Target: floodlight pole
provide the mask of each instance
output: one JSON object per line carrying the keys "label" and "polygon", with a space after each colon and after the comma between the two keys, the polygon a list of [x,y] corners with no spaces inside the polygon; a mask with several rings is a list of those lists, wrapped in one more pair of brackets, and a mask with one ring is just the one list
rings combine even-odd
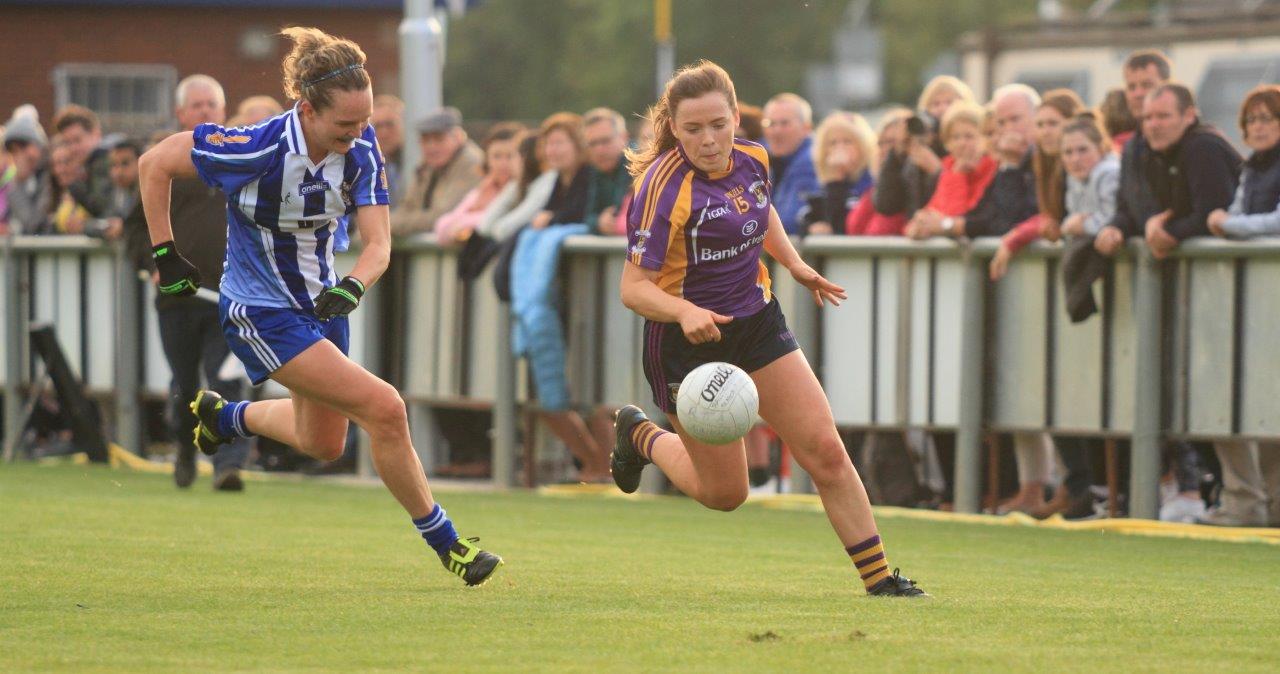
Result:
{"label": "floodlight pole", "polygon": [[675,41],[671,28],[672,0],[655,0],[654,7],[654,15],[655,19],[654,32],[656,47],[656,95],[660,98],[664,90],[666,83],[675,70]]}
{"label": "floodlight pole", "polygon": [[436,11],[433,0],[405,0],[404,16],[398,30],[400,46],[400,93],[405,105],[402,123],[406,140],[401,151],[402,163],[399,189],[407,189],[421,158],[415,125],[424,117],[442,107],[442,76],[445,53],[444,13]]}

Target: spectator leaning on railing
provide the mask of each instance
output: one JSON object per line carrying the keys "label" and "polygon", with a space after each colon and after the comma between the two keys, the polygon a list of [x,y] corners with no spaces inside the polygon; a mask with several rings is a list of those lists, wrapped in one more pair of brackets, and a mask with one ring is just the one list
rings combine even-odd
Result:
{"label": "spectator leaning on railing", "polygon": [[466,242],[472,236],[488,208],[510,183],[519,178],[521,163],[518,147],[527,129],[522,125],[511,121],[495,125],[487,134],[482,144],[485,157],[482,165],[483,177],[479,184],[470,191],[456,207],[438,220],[435,230],[437,240],[443,245]]}
{"label": "spectator leaning on railing", "polygon": [[[877,210],[877,195],[880,189],[883,167],[888,164],[888,160],[882,160],[881,167],[876,173],[876,182],[868,193],[864,195],[848,213],[844,223],[844,232],[849,235],[870,236],[900,236],[907,222],[907,214],[899,213],[885,214]],[[881,157],[885,157],[898,147],[904,144],[907,136],[907,120],[913,116],[912,112],[903,106],[889,110],[883,113],[876,131],[877,154]]]}
{"label": "spectator leaning on railing", "polygon": [[793,93],[782,93],[771,98],[764,107],[764,133],[770,160],[770,178],[773,185],[773,203],[788,235],[800,233],[806,196],[821,190],[812,160],[812,111],[808,101]]}
{"label": "spectator leaning on railing", "polygon": [[519,147],[522,168],[519,180],[509,184],[488,208],[477,227],[480,232],[498,241],[509,241],[541,211],[548,201],[557,184],[558,172],[553,168],[545,169],[542,159],[540,134],[531,134],[523,139]]}
{"label": "spectator leaning on railing", "polygon": [[572,406],[565,373],[566,357],[558,298],[557,270],[561,245],[568,236],[587,233],[593,229],[585,223],[587,202],[586,149],[581,116],[562,111],[548,117],[541,126],[539,135],[547,164],[558,173],[551,196],[525,229],[519,232],[510,263],[510,289],[513,330],[512,347],[515,355],[527,357],[541,413],[540,418],[567,447],[580,464],[579,480],[602,483],[609,479],[608,452],[590,433],[583,418]]}
{"label": "spectator leaning on railing", "polygon": [[58,138],[70,152],[69,160],[77,165],[74,171],[74,181],[64,186],[75,202],[94,218],[103,217],[110,205],[112,186],[110,179],[108,148],[103,145],[100,123],[96,115],[87,108],[72,104],[64,107],[54,116],[53,125]]}
{"label": "spectator leaning on railing", "polygon": [[[1161,210],[1152,194],[1146,175],[1146,168],[1151,150],[1140,125],[1124,146],[1121,158],[1121,173],[1115,216],[1110,224],[1099,233],[1095,240],[1095,249],[1103,255],[1112,256],[1128,237],[1142,237],[1147,219]],[[1171,63],[1163,53],[1153,50],[1143,50],[1132,53],[1122,66],[1126,100],[1130,113],[1135,120],[1142,119],[1147,94],[1158,86],[1169,80],[1171,73]]]}
{"label": "spectator leaning on railing", "polygon": [[904,220],[910,218],[930,201],[942,169],[942,160],[948,153],[941,131],[946,112],[956,103],[975,104],[975,99],[969,87],[955,77],[939,76],[932,79],[922,91],[914,114],[908,113],[899,123],[883,125],[881,133],[889,135],[895,140],[883,153],[874,198],[875,211],[886,216],[901,216]]}
{"label": "spectator leaning on railing", "polygon": [[1164,83],[1149,93],[1144,105],[1143,130],[1152,151],[1148,157],[1147,176],[1156,202],[1162,210],[1147,220],[1145,229],[1146,239],[1153,255],[1161,259],[1182,241],[1190,237],[1210,235],[1207,220],[1210,212],[1230,205],[1238,183],[1242,162],[1241,157],[1218,130],[1200,121],[1193,93],[1186,86],[1176,83]]}
{"label": "spectator leaning on railing", "polygon": [[[1244,165],[1239,186],[1229,207],[1216,209],[1208,216],[1207,225],[1215,236],[1242,239],[1280,234],[1280,86],[1262,85],[1249,92],[1240,108],[1239,123],[1245,144],[1253,151]],[[1214,443],[1222,470],[1223,490],[1220,503],[1201,519],[1203,523],[1232,526],[1280,526],[1280,444],[1269,442],[1253,443],[1239,441]]]}
{"label": "spectator leaning on railing", "polygon": [[1207,217],[1207,226],[1215,236],[1239,239],[1280,235],[1280,86],[1268,84],[1257,87],[1247,95],[1241,107],[1239,123],[1245,144],[1253,151],[1245,162],[1239,186],[1229,207],[1216,209]]}
{"label": "spectator leaning on railing", "polygon": [[956,103],[948,109],[941,126],[941,136],[949,155],[942,160],[942,168],[932,195],[927,205],[915,213],[903,232],[908,236],[918,239],[928,238],[955,228],[955,219],[962,216],[976,206],[990,185],[998,166],[996,160],[986,152],[981,130],[985,114],[980,106],[970,103]]}
{"label": "spectator leaning on railing", "polygon": [[138,160],[142,152],[141,148],[135,141],[125,140],[115,144],[110,151],[110,175],[113,185],[111,205],[108,212],[108,218],[111,222],[110,229],[123,235],[126,255],[135,269],[151,269],[151,246],[140,197],[138,178]]}
{"label": "spectator leaning on railing", "polygon": [[624,152],[629,141],[624,117],[610,108],[599,107],[588,111],[583,117],[583,126],[588,162],[586,169],[587,178],[585,220],[595,233],[608,235],[614,233],[616,216],[623,198],[630,186],[631,181]]}
{"label": "spectator leaning on railing", "polygon": [[944,214],[941,210],[926,208],[917,214],[909,227],[918,238],[937,236],[966,237],[999,236],[1037,212],[1036,194],[1031,149],[1034,132],[1034,113],[1040,102],[1039,96],[1026,85],[1014,84],[1001,87],[993,96],[996,130],[992,152],[999,168],[978,201],[967,211],[959,215]]}
{"label": "spectator leaning on railing", "polygon": [[56,136],[51,146],[50,159],[53,178],[53,196],[50,202],[48,216],[51,234],[84,234],[86,224],[92,217],[73,197],[69,188],[83,178],[83,165],[77,158],[76,151],[60,136]]}
{"label": "spectator leaning on railing", "polygon": [[422,120],[417,127],[422,157],[412,184],[391,213],[391,227],[394,235],[406,236],[432,231],[439,217],[453,209],[480,180],[480,166],[484,154],[461,127],[462,120],[461,113],[454,107],[445,107]]}
{"label": "spectator leaning on railing", "polygon": [[806,234],[830,234],[842,230],[849,211],[855,208],[874,186],[873,168],[878,169],[878,152],[875,133],[860,114],[838,111],[829,115],[819,126],[815,134],[813,153],[814,168],[822,185],[821,191],[808,197],[809,205],[804,220]]}
{"label": "spectator leaning on railing", "polygon": [[5,216],[9,230],[19,234],[32,234],[41,233],[47,228],[49,205],[52,195],[52,180],[48,159],[48,141],[43,127],[39,124],[36,109],[28,104],[18,108],[6,123],[3,138],[4,147],[11,157],[13,172],[10,184],[6,189],[7,209]]}
{"label": "spectator leaning on railing", "polygon": [[1040,237],[1056,240],[1060,235],[1060,226],[1065,213],[1065,193],[1067,180],[1062,168],[1059,152],[1063,128],[1084,106],[1077,94],[1067,89],[1058,89],[1046,93],[1035,113],[1035,141],[1032,164],[1038,213],[1019,224],[1011,231],[1003,235],[1000,246],[990,265],[990,275],[993,280],[1001,278],[1007,269],[1010,258],[1022,247]]}

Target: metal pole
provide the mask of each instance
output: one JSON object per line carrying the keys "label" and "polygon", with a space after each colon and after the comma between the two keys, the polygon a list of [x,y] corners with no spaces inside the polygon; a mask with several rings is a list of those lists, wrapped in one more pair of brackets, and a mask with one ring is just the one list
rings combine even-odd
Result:
{"label": "metal pole", "polygon": [[655,26],[654,30],[656,46],[656,95],[660,98],[665,89],[666,83],[675,70],[675,41],[671,28],[672,5],[671,0],[655,0],[654,6]]}
{"label": "metal pole", "polygon": [[8,346],[5,368],[4,421],[4,444],[5,460],[10,462],[19,437],[22,412],[21,385],[26,349],[25,333],[23,317],[23,301],[27,292],[21,281],[22,276],[19,267],[21,261],[14,251],[14,235],[10,233],[5,237],[3,258],[5,285],[9,290],[4,301],[5,321],[5,339]]}
{"label": "metal pole", "polygon": [[511,349],[511,319],[508,304],[499,302],[496,319],[497,345],[495,356],[497,378],[493,411],[494,421],[494,436],[492,448],[492,479],[495,487],[506,488],[516,486],[516,466],[517,444],[516,434],[517,414],[516,391],[516,362]]}
{"label": "metal pole", "polygon": [[1153,519],[1158,515],[1158,489],[1162,435],[1163,390],[1162,383],[1163,351],[1162,347],[1163,305],[1162,263],[1151,256],[1144,246],[1135,248],[1136,276],[1133,302],[1136,328],[1136,371],[1129,513],[1131,517]]}
{"label": "metal pole", "polygon": [[117,286],[116,291],[117,312],[116,317],[117,352],[115,376],[116,404],[116,424],[115,441],[126,450],[141,455],[142,451],[139,399],[141,364],[141,339],[139,278],[123,244],[117,244],[115,254]]}
{"label": "metal pole", "polygon": [[405,0],[404,16],[398,29],[400,46],[400,93],[405,104],[402,122],[406,137],[402,153],[401,189],[407,189],[412,179],[413,172],[421,160],[416,131],[417,123],[428,114],[442,108],[442,76],[445,48],[441,16],[435,12],[432,0]]}
{"label": "metal pole", "polygon": [[959,512],[975,513],[980,511],[980,480],[982,460],[982,441],[984,402],[985,291],[986,277],[985,259],[978,256],[971,248],[964,251],[965,261],[962,295],[962,322],[960,370],[959,374],[960,404],[956,444],[955,479],[955,509]]}

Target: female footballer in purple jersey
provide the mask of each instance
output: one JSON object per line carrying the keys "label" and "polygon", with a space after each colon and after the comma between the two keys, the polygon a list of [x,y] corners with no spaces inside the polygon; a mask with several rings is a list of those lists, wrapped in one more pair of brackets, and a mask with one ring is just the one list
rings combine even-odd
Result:
{"label": "female footballer in purple jersey", "polygon": [[[312,28],[293,27],[282,31],[295,44],[284,60],[284,89],[295,108],[256,125],[227,129],[210,123],[165,139],[141,158],[140,173],[143,205],[154,248],[161,293],[193,295],[199,286],[199,273],[175,249],[170,218],[170,181],[177,176],[197,176],[228,196],[228,245],[221,288],[220,318],[229,343],[257,385],[269,377],[290,390],[290,400],[226,401],[210,390],[200,391],[191,406],[198,419],[194,441],[208,455],[235,436],[265,435],[324,461],[337,459],[343,452],[350,418],[371,434],[372,459],[379,475],[447,569],[472,586],[485,582],[503,561],[458,535],[444,510],[434,501],[410,436],[405,405],[396,389],[348,358],[348,314],[357,307],[365,290],[383,275],[390,260],[389,190],[379,146],[370,124],[373,96],[363,51],[356,44]],[[350,274],[339,281],[333,269],[333,252],[346,249],[346,224],[352,214],[365,244]]]}
{"label": "female footballer in purple jersey", "polygon": [[622,276],[621,299],[626,306],[646,318],[644,368],[657,405],[667,414],[678,433],[664,432],[636,406],[621,407],[615,419],[617,443],[610,462],[614,480],[625,493],[635,492],[644,466],[654,462],[685,493],[711,509],[730,511],[742,504],[749,490],[744,442],[716,446],[699,442],[686,433],[675,414],[676,389],[687,373],[707,361],[731,362],[749,373],[759,392],[759,415],[776,430],[814,481],[829,519],[871,595],[928,596],[911,581],[890,571],[867,495],[838,434],[826,396],[798,346],[770,289],[769,275],[759,256],[762,247],[822,304],[838,305],[847,294],[804,263],[792,245],[771,202],[767,152],[760,145],[733,138],[739,119],[734,86],[727,73],[716,64],[703,61],[676,72],[649,116],[656,134],[653,143],[631,156],[631,171],[638,179],[628,221],[628,260]]}

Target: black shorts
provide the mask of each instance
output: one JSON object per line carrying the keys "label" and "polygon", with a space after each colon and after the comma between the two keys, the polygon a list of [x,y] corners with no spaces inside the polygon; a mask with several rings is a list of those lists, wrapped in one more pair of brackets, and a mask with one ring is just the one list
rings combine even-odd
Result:
{"label": "black shorts", "polygon": [[749,316],[735,318],[732,322],[718,326],[723,338],[719,341],[694,345],[687,341],[678,323],[662,323],[646,320],[644,328],[645,352],[643,358],[644,373],[651,387],[654,401],[665,413],[674,414],[679,385],[687,374],[700,365],[710,362],[728,362],[750,373],[760,369],[788,353],[798,350],[799,346],[775,298],[762,310]]}

